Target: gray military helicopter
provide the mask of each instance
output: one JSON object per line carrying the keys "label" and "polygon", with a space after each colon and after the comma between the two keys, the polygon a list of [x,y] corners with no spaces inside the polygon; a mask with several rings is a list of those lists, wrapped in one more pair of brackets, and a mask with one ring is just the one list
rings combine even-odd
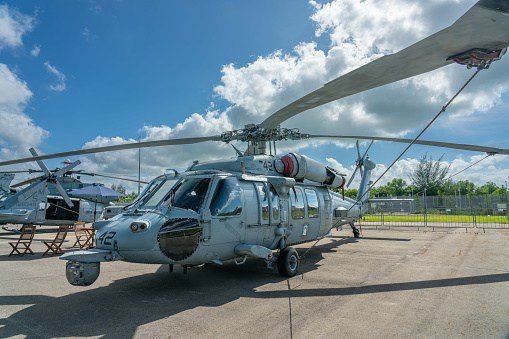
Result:
{"label": "gray military helicopter", "polygon": [[[502,57],[509,42],[509,1],[481,0],[451,26],[401,51],[373,61],[326,84],[321,88],[291,103],[270,116],[259,125],[249,125],[242,129],[225,132],[216,136],[162,140],[95,148],[0,162],[0,166],[37,160],[127,149],[216,141],[229,142],[237,140],[249,143],[246,152],[237,151],[237,158],[200,163],[195,161],[185,172],[173,171],[153,179],[140,196],[120,214],[111,219],[95,223],[97,248],[63,254],[60,259],[67,260],[66,277],[71,284],[81,286],[93,284],[100,272],[100,263],[121,260],[140,263],[169,264],[171,272],[175,264],[182,265],[185,274],[188,266],[209,263],[219,264],[232,259],[238,264],[244,264],[248,257],[264,259],[270,269],[276,266],[282,276],[291,277],[298,273],[299,255],[292,245],[318,240],[328,235],[332,228],[344,224],[351,224],[362,216],[369,194],[371,173],[376,166],[366,155],[359,155],[356,170],[362,171],[358,199],[350,199],[331,189],[342,189],[346,181],[344,175],[305,156],[294,153],[276,155],[275,141],[296,140],[314,137],[338,138],[354,136],[304,134],[295,129],[280,128],[280,124],[292,116],[335,100],[454,63],[485,69]],[[509,154],[509,150],[490,147],[419,140],[420,144],[487,152],[491,154]],[[405,139],[391,139],[391,141],[413,142]],[[381,137],[365,137],[369,139],[385,139]]]}
{"label": "gray military helicopter", "polygon": [[[59,181],[57,179],[81,163],[79,160],[66,166],[58,171],[50,172],[41,160],[36,160],[44,173],[44,175],[38,178],[27,187],[16,193],[7,196],[0,204],[0,224],[35,224],[44,225],[49,223],[51,225],[70,224],[70,221],[75,219],[75,212],[80,212],[72,210],[74,204]],[[49,204],[49,191],[48,186],[52,185],[60,195],[60,201],[66,203],[69,209],[62,208],[58,208],[60,204]],[[52,211],[58,215],[54,218],[48,217],[48,214]],[[30,150],[33,155],[37,157],[37,152],[32,148]]]}
{"label": "gray military helicopter", "polygon": [[[110,206],[111,201],[116,201],[118,197],[102,197],[96,198],[92,201],[85,196],[81,197],[75,196],[71,198],[67,193],[68,191],[82,188],[93,184],[80,182],[79,178],[74,178],[69,174],[76,174],[94,176],[100,176],[138,182],[137,180],[116,177],[94,173],[73,170],[80,162],[72,163],[68,160],[64,161],[61,169],[49,170],[43,162],[38,160],[41,170],[13,171],[17,173],[24,172],[35,173],[42,172],[43,175],[9,186],[14,177],[14,173],[0,173],[0,195],[0,225],[13,224],[29,224],[45,226],[71,225],[75,222],[93,222],[97,215],[101,216],[105,207]],[[13,189],[24,185],[30,185],[18,192]],[[32,155],[37,156],[36,150],[31,149]]]}

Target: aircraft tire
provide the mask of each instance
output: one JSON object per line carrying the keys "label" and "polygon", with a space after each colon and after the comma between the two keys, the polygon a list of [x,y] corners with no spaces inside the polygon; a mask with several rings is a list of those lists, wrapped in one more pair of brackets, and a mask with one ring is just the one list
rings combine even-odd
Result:
{"label": "aircraft tire", "polygon": [[278,270],[281,276],[286,277],[291,277],[295,276],[298,272],[299,266],[299,257],[298,253],[294,248],[290,247],[285,247],[279,254],[277,263],[278,265]]}

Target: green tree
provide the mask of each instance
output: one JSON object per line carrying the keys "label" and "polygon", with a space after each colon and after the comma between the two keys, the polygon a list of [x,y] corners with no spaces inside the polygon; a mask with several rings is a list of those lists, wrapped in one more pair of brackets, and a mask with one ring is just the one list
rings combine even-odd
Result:
{"label": "green tree", "polygon": [[387,190],[387,194],[389,195],[396,196],[403,196],[407,194],[407,184],[403,179],[399,178],[394,178],[393,180],[385,185]]}
{"label": "green tree", "polygon": [[492,182],[488,182],[480,187],[478,187],[475,191],[476,194],[492,194],[496,192],[499,188],[496,184]]}
{"label": "green tree", "polygon": [[409,175],[412,185],[416,187],[418,191],[422,191],[427,190],[426,195],[436,195],[441,187],[445,182],[446,177],[450,167],[443,164],[443,154],[437,161],[433,161],[432,156],[428,157],[426,153],[420,160],[416,169],[411,173]]}
{"label": "green tree", "polygon": [[356,199],[358,192],[358,190],[356,189],[348,189],[350,190],[345,190],[345,196],[350,198],[352,199]]}
{"label": "green tree", "polygon": [[122,194],[127,195],[126,193],[126,189],[121,183],[117,188],[117,192]]}

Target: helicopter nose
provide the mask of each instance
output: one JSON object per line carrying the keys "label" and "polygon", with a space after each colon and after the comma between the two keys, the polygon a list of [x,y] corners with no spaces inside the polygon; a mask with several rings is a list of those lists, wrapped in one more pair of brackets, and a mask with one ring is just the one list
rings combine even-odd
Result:
{"label": "helicopter nose", "polygon": [[158,233],[158,241],[160,249],[166,256],[172,260],[179,261],[190,257],[196,250],[198,246],[200,237],[202,233],[202,228],[197,219],[191,218],[180,218],[178,219],[170,219],[161,227]]}

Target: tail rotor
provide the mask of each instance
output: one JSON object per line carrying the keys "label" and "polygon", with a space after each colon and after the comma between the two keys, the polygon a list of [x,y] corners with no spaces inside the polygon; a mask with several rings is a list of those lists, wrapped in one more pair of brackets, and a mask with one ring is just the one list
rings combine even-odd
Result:
{"label": "tail rotor", "polygon": [[374,141],[373,139],[370,144],[366,150],[363,156],[361,158],[359,146],[359,142],[357,139],[356,144],[356,146],[358,155],[358,159],[356,161],[356,166],[354,171],[350,179],[347,184],[347,187],[349,187],[355,177],[357,170],[359,169],[362,177],[363,173],[364,161],[370,148]]}

